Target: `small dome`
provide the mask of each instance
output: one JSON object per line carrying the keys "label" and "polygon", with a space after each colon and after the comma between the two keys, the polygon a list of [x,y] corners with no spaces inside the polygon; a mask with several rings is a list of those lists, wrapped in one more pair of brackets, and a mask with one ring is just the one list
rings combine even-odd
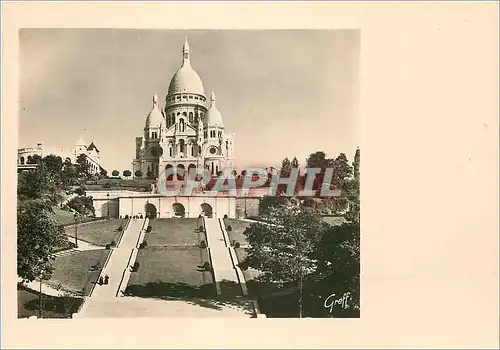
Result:
{"label": "small dome", "polygon": [[153,97],[153,107],[149,114],[148,115],[146,121],[146,127],[158,127],[162,124],[163,120],[163,116],[158,106],[158,98],[156,94]]}
{"label": "small dome", "polygon": [[207,126],[211,126],[224,127],[223,122],[222,116],[215,103],[215,94],[216,93],[212,92],[211,97],[211,105],[209,110],[208,110],[206,118],[207,122],[206,121]]}

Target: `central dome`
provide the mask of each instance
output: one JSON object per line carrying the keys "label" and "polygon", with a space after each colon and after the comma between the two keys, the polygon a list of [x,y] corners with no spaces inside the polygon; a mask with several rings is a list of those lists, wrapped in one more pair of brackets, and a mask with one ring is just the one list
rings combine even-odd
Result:
{"label": "central dome", "polygon": [[184,64],[179,70],[175,73],[170,82],[168,91],[168,95],[179,93],[192,93],[197,94],[204,95],[204,88],[201,79],[194,69],[189,65]]}
{"label": "central dome", "polygon": [[191,93],[195,94],[204,95],[204,88],[201,80],[199,76],[196,72],[191,66],[190,61],[190,48],[186,37],[185,42],[183,48],[183,59],[182,64],[178,71],[175,73],[170,82],[168,91],[168,95],[179,93]]}

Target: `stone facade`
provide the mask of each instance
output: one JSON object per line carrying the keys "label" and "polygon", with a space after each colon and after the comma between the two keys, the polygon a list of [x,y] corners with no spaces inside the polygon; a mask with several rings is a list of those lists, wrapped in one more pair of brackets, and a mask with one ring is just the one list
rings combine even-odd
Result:
{"label": "stone facade", "polygon": [[209,104],[205,94],[203,84],[199,76],[191,66],[190,59],[190,48],[186,38],[182,53],[182,65],[171,79],[163,108],[159,107],[158,96],[154,95],[152,108],[146,119],[143,136],[136,138],[136,152],[133,167],[134,175],[139,169],[145,177],[156,179],[161,176],[166,169],[171,168],[176,171],[176,175],[169,178],[168,181],[174,181],[183,178],[183,174],[191,168],[207,168],[213,176],[225,168],[234,168],[234,135],[226,132],[221,114],[215,103],[215,92],[211,94]]}

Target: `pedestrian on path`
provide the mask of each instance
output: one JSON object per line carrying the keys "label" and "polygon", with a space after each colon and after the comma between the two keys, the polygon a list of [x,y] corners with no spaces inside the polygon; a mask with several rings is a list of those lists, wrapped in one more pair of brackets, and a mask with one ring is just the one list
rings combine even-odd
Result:
{"label": "pedestrian on path", "polygon": [[107,285],[109,281],[109,277],[107,274],[104,278],[104,284]]}

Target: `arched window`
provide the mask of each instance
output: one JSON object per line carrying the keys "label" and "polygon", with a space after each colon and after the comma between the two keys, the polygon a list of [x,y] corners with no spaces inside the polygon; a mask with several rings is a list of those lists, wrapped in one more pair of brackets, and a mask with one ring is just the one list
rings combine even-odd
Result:
{"label": "arched window", "polygon": [[198,112],[195,112],[195,123],[198,123],[198,119],[199,121],[198,116],[199,118]]}
{"label": "arched window", "polygon": [[194,146],[192,146],[191,149],[191,156],[194,157]]}
{"label": "arched window", "polygon": [[207,138],[207,131],[204,131],[204,138]]}
{"label": "arched window", "polygon": [[25,159],[26,158],[22,157],[20,158],[20,162],[22,165],[25,164]]}
{"label": "arched window", "polygon": [[175,124],[176,120],[175,122],[176,119],[175,116],[172,116],[172,121],[171,119],[172,124]]}
{"label": "arched window", "polygon": [[184,117],[187,117],[187,112],[184,112],[182,113]]}
{"label": "arched window", "polygon": [[173,155],[173,150],[171,144],[169,147],[169,154],[171,158]]}
{"label": "arched window", "polygon": [[181,139],[179,143],[179,148],[180,152],[182,152],[183,153],[185,148],[185,144],[184,140]]}
{"label": "arched window", "polygon": [[194,122],[193,117],[193,112],[189,112],[189,123],[193,123]]}

